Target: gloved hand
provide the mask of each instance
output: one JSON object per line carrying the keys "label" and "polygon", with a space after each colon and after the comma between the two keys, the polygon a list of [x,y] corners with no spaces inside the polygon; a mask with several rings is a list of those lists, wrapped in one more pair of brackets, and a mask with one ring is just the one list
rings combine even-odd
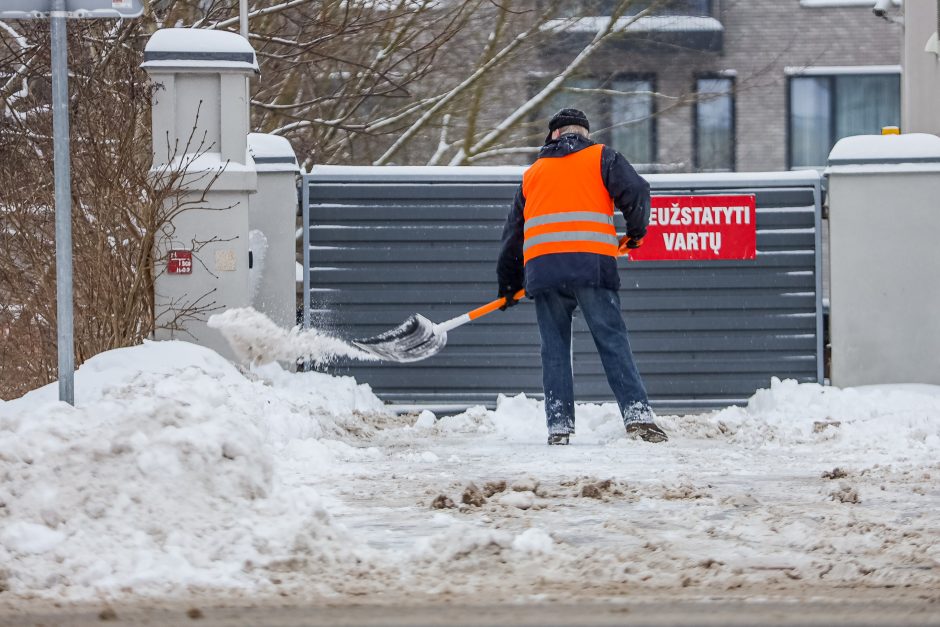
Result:
{"label": "gloved hand", "polygon": [[618,250],[622,255],[633,249],[639,248],[643,242],[643,237],[635,238],[628,236],[624,236],[619,241],[619,246]]}
{"label": "gloved hand", "polygon": [[521,288],[517,289],[506,290],[500,289],[498,295],[500,297],[504,297],[506,300],[505,304],[500,307],[500,311],[504,311],[509,308],[514,306],[519,302],[513,297]]}

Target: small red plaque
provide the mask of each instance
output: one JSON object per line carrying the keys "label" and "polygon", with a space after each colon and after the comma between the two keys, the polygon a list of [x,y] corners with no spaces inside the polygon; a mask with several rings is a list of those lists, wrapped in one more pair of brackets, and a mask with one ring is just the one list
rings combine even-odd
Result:
{"label": "small red plaque", "polygon": [[172,250],[169,254],[167,269],[169,274],[192,274],[192,251],[186,250]]}

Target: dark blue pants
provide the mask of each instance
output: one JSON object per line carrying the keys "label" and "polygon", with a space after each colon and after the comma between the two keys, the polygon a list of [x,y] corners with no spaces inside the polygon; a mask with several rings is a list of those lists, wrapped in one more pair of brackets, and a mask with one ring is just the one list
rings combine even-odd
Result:
{"label": "dark blue pants", "polygon": [[619,296],[615,290],[591,287],[569,287],[538,292],[534,297],[541,340],[541,353],[547,425],[549,434],[573,433],[575,429],[574,397],[571,348],[572,336],[572,316],[576,306],[580,308],[591,332],[608,380],[625,422],[653,420],[646,390],[634,362],[627,331],[621,312]]}

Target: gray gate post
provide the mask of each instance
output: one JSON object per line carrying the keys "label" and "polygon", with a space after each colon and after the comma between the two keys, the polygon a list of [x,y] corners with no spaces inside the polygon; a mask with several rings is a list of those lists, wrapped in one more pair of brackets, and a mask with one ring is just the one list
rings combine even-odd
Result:
{"label": "gray gate post", "polygon": [[940,263],[937,256],[936,235],[940,230],[938,195],[940,188],[940,138],[926,133],[878,136],[851,136],[838,141],[829,155],[829,217],[831,384],[842,387],[872,384],[918,383],[940,385],[940,370],[937,366],[940,349],[940,290],[936,289]]}
{"label": "gray gate post", "polygon": [[248,214],[251,195],[256,191],[257,179],[255,167],[246,147],[249,122],[248,76],[259,73],[254,50],[245,39],[234,33],[194,29],[166,29],[155,32],[146,46],[144,67],[155,85],[152,119],[153,137],[153,176],[171,176],[173,171],[182,171],[181,204],[171,198],[166,209],[174,212],[171,221],[160,231],[155,242],[155,339],[184,339],[213,349],[230,358],[235,357],[219,332],[208,327],[205,320],[213,313],[249,305],[249,273]]}
{"label": "gray gate post", "polygon": [[296,325],[296,226],[298,201],[297,176],[300,171],[293,148],[286,138],[267,134],[253,133],[248,135],[248,146],[258,171],[257,193],[252,200],[249,213],[249,225],[252,245],[253,267],[251,271],[251,303],[253,308],[265,314],[279,326],[289,328]]}
{"label": "gray gate post", "polygon": [[940,0],[904,3],[904,28],[902,62],[901,130],[905,133],[921,133],[940,134],[940,45],[937,38],[940,27]]}

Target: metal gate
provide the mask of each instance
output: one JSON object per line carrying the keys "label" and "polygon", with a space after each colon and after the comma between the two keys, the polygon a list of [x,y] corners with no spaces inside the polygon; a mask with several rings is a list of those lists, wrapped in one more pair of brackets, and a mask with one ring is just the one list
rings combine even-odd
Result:
{"label": "metal gate", "polygon": [[[814,172],[787,173],[647,176],[655,194],[755,194],[757,207],[757,259],[745,261],[671,262],[620,262],[621,300],[638,366],[656,410],[679,411],[741,403],[775,376],[806,382],[823,380],[820,218],[820,177]],[[415,311],[439,322],[465,312],[496,297],[495,263],[503,224],[524,168],[322,167],[304,176],[305,323],[345,338],[365,337],[390,329]],[[539,340],[533,307],[524,303],[507,312],[498,312],[450,333],[446,349],[428,360],[407,364],[336,363],[328,371],[357,377],[390,404],[453,407],[495,403],[498,394],[542,396]],[[576,319],[573,345],[577,401],[614,401],[590,335],[582,319]],[[618,232],[625,227],[618,212]]]}

